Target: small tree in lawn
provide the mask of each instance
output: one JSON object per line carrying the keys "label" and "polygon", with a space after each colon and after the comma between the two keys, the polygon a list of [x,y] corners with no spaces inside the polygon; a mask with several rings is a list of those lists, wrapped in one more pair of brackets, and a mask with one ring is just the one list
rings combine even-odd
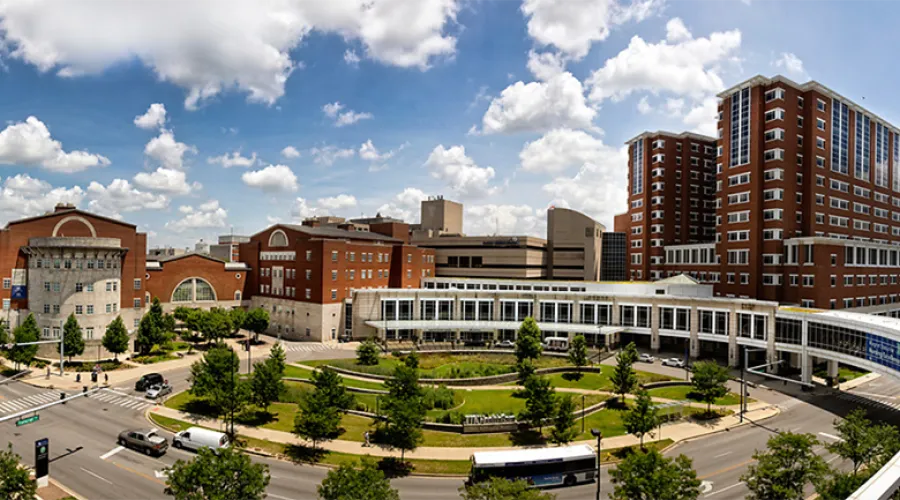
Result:
{"label": "small tree in lawn", "polygon": [[36,498],[37,486],[36,481],[31,478],[28,469],[20,466],[20,457],[14,453],[11,443],[8,443],[6,450],[0,450],[0,498],[7,500],[32,500]]}
{"label": "small tree in lawn", "polygon": [[373,366],[378,364],[380,350],[378,346],[369,339],[367,339],[360,343],[356,350],[357,358],[357,364],[367,366]]}
{"label": "small tree in lawn", "polygon": [[658,409],[653,405],[652,400],[648,393],[645,389],[640,389],[637,394],[634,407],[624,416],[623,421],[627,432],[634,435],[640,439],[640,445],[643,450],[643,442],[645,434],[651,431],[659,425]]}
{"label": "small tree in lawn", "polygon": [[249,456],[232,447],[213,450],[203,447],[198,450],[196,457],[189,461],[178,460],[173,466],[167,469],[167,475],[165,493],[179,500],[263,500],[266,496],[266,489],[270,481],[269,466],[251,461]]}
{"label": "small tree in lawn", "polygon": [[73,356],[77,356],[84,353],[85,345],[81,328],[73,312],[67,319],[63,327],[63,340],[62,345],[57,344],[57,352],[61,351],[71,360]]}
{"label": "small tree in lawn", "polygon": [[497,477],[491,477],[490,479],[469,485],[463,486],[458,489],[463,500],[556,500],[556,495],[533,488],[524,480],[513,480]]}
{"label": "small tree in lawn", "polygon": [[254,341],[259,342],[259,335],[265,332],[269,327],[270,319],[269,314],[265,309],[258,307],[248,311],[244,319],[242,327],[252,332],[255,336]]}
{"label": "small tree in lawn", "polygon": [[728,392],[726,384],[729,379],[728,370],[713,361],[702,361],[693,364],[692,391],[700,396],[700,400],[707,403],[707,414],[711,414],[711,404],[715,402],[718,398],[724,397]]}
{"label": "small tree in lawn", "polygon": [[405,365],[400,365],[395,368],[393,377],[385,383],[388,393],[384,400],[385,419],[384,434],[388,445],[401,450],[401,460],[405,459],[405,451],[415,450],[423,438],[421,427],[426,411],[422,401],[422,392],[418,382],[418,374],[416,370]]}
{"label": "small tree in lawn", "polygon": [[391,487],[390,482],[372,459],[367,457],[361,459],[358,465],[353,463],[344,463],[339,468],[330,470],[320,485],[317,489],[318,497],[322,500],[399,500],[399,493]]}
{"label": "small tree in lawn", "polygon": [[412,351],[404,358],[404,364],[408,367],[414,369],[418,369],[419,365],[419,356],[416,351]]}
{"label": "small tree in lawn", "polygon": [[541,332],[535,320],[531,317],[527,317],[521,324],[517,333],[515,348],[515,355],[518,363],[526,359],[533,360],[539,358],[542,352],[541,337]]}
{"label": "small tree in lawn", "polygon": [[267,360],[254,363],[254,369],[250,379],[250,395],[253,403],[267,412],[270,404],[277,401],[285,386],[282,377],[283,373],[278,371],[277,365],[271,363],[268,358]]}
{"label": "small tree in lawn", "polygon": [[518,377],[518,381],[519,385],[524,385],[527,380],[532,377],[536,375],[536,369],[534,364],[531,359],[526,358],[518,362],[516,366]]}
{"label": "small tree in lawn", "polygon": [[113,353],[116,360],[118,355],[127,351],[129,339],[127,330],[121,317],[117,316],[108,326],[101,342],[103,346],[108,352]]}
{"label": "small tree in lawn", "polygon": [[633,390],[637,384],[637,377],[632,365],[637,359],[637,351],[634,343],[629,343],[626,348],[620,351],[616,356],[617,363],[612,376],[611,381],[613,388],[613,392],[620,395],[622,404],[626,404],[625,395]]}
{"label": "small tree in lawn", "polygon": [[553,443],[560,444],[566,444],[574,440],[578,433],[575,427],[575,404],[571,396],[567,395],[562,395],[558,397],[558,404],[553,419],[553,423],[554,427],[551,431],[550,439]]}
{"label": "small tree in lawn", "polygon": [[[21,343],[35,342],[39,340],[39,331],[34,316],[30,313],[26,318],[13,332],[14,342]],[[38,350],[39,345],[29,345],[25,346],[16,346],[9,350],[7,357],[16,364],[17,370],[20,364],[29,365],[34,358]]]}
{"label": "small tree in lawn", "polygon": [[312,375],[312,381],[314,388],[312,392],[316,399],[322,401],[325,405],[336,409],[340,411],[346,411],[352,407],[355,399],[352,393],[347,391],[340,376],[335,371],[325,368],[325,369],[314,371]]}
{"label": "small tree in lawn", "polygon": [[579,334],[574,337],[570,345],[568,353],[568,359],[570,363],[578,368],[578,372],[580,377],[582,367],[588,364],[588,355],[587,344],[584,336]]}
{"label": "small tree in lawn", "polygon": [[141,355],[147,355],[152,349],[156,345],[162,344],[166,339],[165,322],[163,315],[162,308],[158,298],[154,297],[150,308],[146,314],[141,319],[136,337],[136,341]]}
{"label": "small tree in lawn", "polygon": [[237,375],[239,371],[239,359],[237,354],[229,347],[223,344],[219,344],[207,351],[202,359],[195,362],[191,367],[191,374],[188,381],[191,383],[190,394],[205,399],[216,412],[216,416],[223,416],[230,420],[233,428],[234,415],[242,410],[250,399],[249,388],[246,382],[242,381]]}
{"label": "small tree in lawn", "polygon": [[610,473],[611,480],[614,485],[614,491],[609,497],[614,500],[695,500],[699,497],[701,483],[692,467],[692,460],[683,455],[673,458],[667,458],[653,448],[645,452],[640,450],[625,457]]}
{"label": "small tree in lawn", "polygon": [[231,336],[237,336],[240,330],[243,326],[246,320],[247,312],[243,308],[239,307],[234,307],[228,311],[229,317],[231,321],[232,327]]}
{"label": "small tree in lawn", "polygon": [[798,434],[787,432],[770,437],[765,451],[756,450],[753,456],[756,463],[748,467],[747,472],[740,478],[751,492],[746,498],[753,500],[769,500],[773,499],[798,500],[805,498],[804,489],[809,482],[819,482],[827,470],[827,465],[822,457],[816,454],[814,448],[820,443],[810,434]]}
{"label": "small tree in lawn", "polygon": [[322,400],[317,398],[311,393],[307,393],[299,405],[298,412],[295,417],[293,433],[312,442],[313,448],[316,448],[318,442],[331,439],[338,434],[341,415],[336,408],[329,406]]}
{"label": "small tree in lawn", "polygon": [[232,330],[231,318],[228,312],[220,308],[213,308],[207,312],[201,326],[201,331],[207,342],[215,343],[231,334]]}
{"label": "small tree in lawn", "polygon": [[556,408],[555,403],[555,391],[550,382],[546,377],[536,376],[531,376],[525,383],[525,394],[526,398],[525,409],[520,415],[520,419],[527,421],[531,427],[538,427],[541,434],[544,420],[553,417]]}

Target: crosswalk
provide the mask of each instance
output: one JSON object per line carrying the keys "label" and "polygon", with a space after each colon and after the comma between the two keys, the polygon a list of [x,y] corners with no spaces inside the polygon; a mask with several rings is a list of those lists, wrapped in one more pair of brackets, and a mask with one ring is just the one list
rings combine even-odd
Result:
{"label": "crosswalk", "polygon": [[282,342],[282,346],[286,352],[318,352],[338,349],[339,347],[328,344],[324,344],[308,342]]}
{"label": "crosswalk", "polygon": [[900,400],[887,396],[877,398],[860,396],[849,392],[838,392],[838,397],[844,400],[853,402],[853,403],[873,408],[890,408],[894,410],[900,410]]}
{"label": "crosswalk", "polygon": [[23,411],[45,404],[60,400],[60,391],[46,391],[35,395],[27,396],[9,400],[0,400],[0,415],[17,413]]}
{"label": "crosswalk", "polygon": [[152,400],[136,397],[125,394],[109,389],[104,389],[91,396],[91,398],[106,404],[119,406],[130,410],[141,411],[157,404],[157,402]]}

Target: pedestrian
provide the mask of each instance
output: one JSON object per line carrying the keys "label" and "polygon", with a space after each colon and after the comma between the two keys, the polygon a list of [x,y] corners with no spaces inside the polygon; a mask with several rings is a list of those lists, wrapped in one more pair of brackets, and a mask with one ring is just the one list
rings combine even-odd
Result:
{"label": "pedestrian", "polygon": [[104,380],[106,385],[108,385],[108,374],[104,374]]}
{"label": "pedestrian", "polygon": [[365,441],[364,445],[365,447],[369,447],[370,445],[370,435],[369,431],[365,431],[364,436]]}

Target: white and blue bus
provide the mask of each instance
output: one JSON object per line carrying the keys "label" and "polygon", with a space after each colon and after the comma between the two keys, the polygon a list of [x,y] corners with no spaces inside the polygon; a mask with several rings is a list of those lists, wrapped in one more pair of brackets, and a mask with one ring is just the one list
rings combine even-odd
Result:
{"label": "white and blue bus", "polygon": [[509,479],[523,479],[530,485],[536,487],[561,486],[571,486],[575,484],[595,480],[597,461],[595,450],[590,445],[575,445],[574,446],[501,451],[477,452],[472,455],[472,468],[470,480],[475,483],[492,477],[501,477]]}

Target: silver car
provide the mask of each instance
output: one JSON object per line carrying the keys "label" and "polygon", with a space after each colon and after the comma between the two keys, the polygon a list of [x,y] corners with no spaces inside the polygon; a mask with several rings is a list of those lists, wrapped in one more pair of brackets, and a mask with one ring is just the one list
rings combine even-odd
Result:
{"label": "silver car", "polygon": [[155,428],[150,430],[128,430],[121,432],[118,438],[118,444],[124,447],[131,448],[144,453],[149,456],[152,455],[160,456],[165,453],[168,447],[168,443],[166,439],[158,435]]}
{"label": "silver car", "polygon": [[656,359],[655,357],[649,354],[643,353],[639,355],[639,360],[640,362],[649,363],[653,363]]}
{"label": "silver car", "polygon": [[682,368],[685,366],[684,360],[680,358],[669,358],[663,360],[662,363],[665,366],[669,366],[673,367]]}
{"label": "silver car", "polygon": [[170,394],[172,392],[172,388],[169,384],[153,385],[146,392],[145,397],[149,399],[156,399],[163,396]]}

